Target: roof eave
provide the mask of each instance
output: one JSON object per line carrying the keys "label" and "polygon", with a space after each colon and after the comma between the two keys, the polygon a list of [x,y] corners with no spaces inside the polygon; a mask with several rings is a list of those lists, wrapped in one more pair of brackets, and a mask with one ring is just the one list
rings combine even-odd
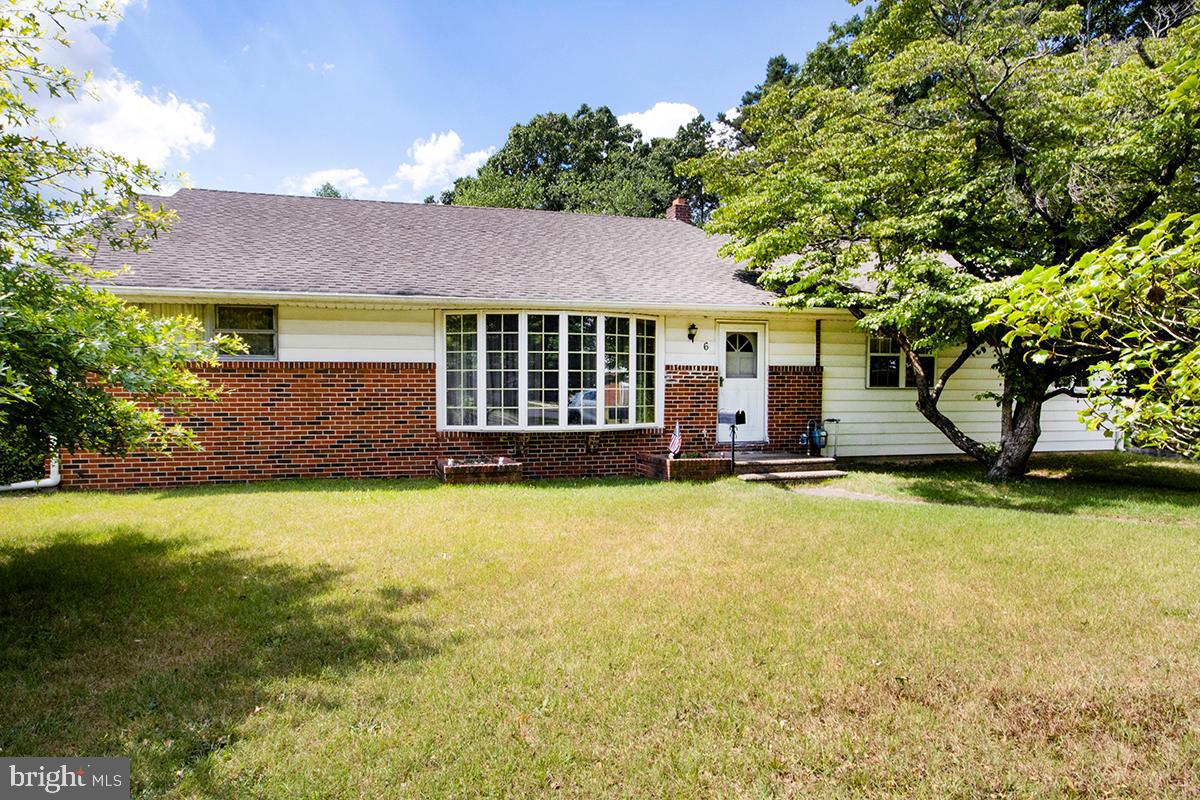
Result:
{"label": "roof eave", "polygon": [[828,313],[835,309],[793,309],[769,303],[751,304],[659,303],[554,299],[454,297],[426,295],[395,295],[352,293],[320,293],[289,291],[251,291],[104,285],[110,291],[130,301],[160,301],[164,299],[245,302],[352,305],[369,304],[382,307],[451,308],[497,308],[607,310],[616,309],[651,312],[734,313]]}

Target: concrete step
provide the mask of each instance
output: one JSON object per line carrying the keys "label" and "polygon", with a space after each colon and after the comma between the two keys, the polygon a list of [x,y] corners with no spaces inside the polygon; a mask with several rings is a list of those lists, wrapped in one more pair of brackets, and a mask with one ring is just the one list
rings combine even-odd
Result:
{"label": "concrete step", "polygon": [[736,463],[736,470],[738,474],[754,473],[764,473],[790,471],[803,471],[829,469],[836,463],[835,459],[826,457],[778,456],[738,459]]}
{"label": "concrete step", "polygon": [[828,469],[820,470],[803,470],[753,473],[740,474],[739,478],[744,481],[765,482],[785,482],[816,481],[843,477],[848,474],[844,471]]}

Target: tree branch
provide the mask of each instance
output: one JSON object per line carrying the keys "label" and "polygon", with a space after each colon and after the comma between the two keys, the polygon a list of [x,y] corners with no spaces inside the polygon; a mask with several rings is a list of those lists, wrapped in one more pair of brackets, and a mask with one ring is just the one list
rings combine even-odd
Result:
{"label": "tree branch", "polygon": [[993,138],[1012,162],[1014,184],[1029,208],[1034,214],[1043,220],[1053,233],[1053,237],[1056,260],[1060,260],[1066,249],[1062,242],[1062,237],[1066,230],[1066,226],[1051,214],[1035,191],[1029,178],[1028,167],[1025,157],[1026,146],[1012,138],[1007,129],[1006,120],[987,98],[978,92],[970,92],[969,99],[993,124]]}
{"label": "tree branch", "polygon": [[1068,396],[1077,399],[1087,399],[1087,394],[1079,392],[1072,387],[1060,387],[1045,394],[1042,399],[1044,402],[1059,396]]}
{"label": "tree branch", "polygon": [[942,373],[930,392],[932,401],[936,404],[940,397],[949,379],[971,358],[979,344],[973,332],[968,338],[960,353]]}
{"label": "tree branch", "polygon": [[[1141,217],[1172,183],[1180,170],[1192,156],[1193,144],[1189,142],[1163,166],[1152,188],[1148,190],[1120,217],[1116,220],[1103,232],[1078,248],[1070,257],[1071,262],[1076,261],[1086,253],[1108,245],[1117,237],[1127,232],[1130,226],[1139,221]],[[1193,127],[1200,127],[1200,119]]]}
{"label": "tree branch", "polygon": [[967,345],[940,377],[932,389],[909,339],[903,334],[897,334],[896,338],[917,379],[917,408],[921,414],[963,452],[989,467],[994,459],[982,443],[968,436],[948,417],[937,408],[937,404],[948,380],[970,358],[978,344],[973,333],[968,339]]}

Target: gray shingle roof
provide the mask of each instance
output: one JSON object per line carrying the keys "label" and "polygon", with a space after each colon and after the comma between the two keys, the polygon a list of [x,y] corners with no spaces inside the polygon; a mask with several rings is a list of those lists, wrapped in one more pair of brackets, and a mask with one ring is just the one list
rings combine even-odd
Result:
{"label": "gray shingle roof", "polygon": [[111,270],[127,263],[132,269],[114,280],[117,286],[252,292],[258,291],[441,297],[630,304],[761,306],[773,297],[740,276],[734,263],[716,256],[722,240],[679,221],[520,210],[329,199],[193,189],[181,190],[171,197],[147,199],[177,210],[178,220],[171,231],[142,254],[98,252],[94,264]]}

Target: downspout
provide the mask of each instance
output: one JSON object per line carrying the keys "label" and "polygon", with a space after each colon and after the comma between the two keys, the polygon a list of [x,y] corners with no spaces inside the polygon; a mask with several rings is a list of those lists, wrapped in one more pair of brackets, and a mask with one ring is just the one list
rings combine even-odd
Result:
{"label": "downspout", "polygon": [[61,476],[57,452],[51,459],[49,476],[43,479],[29,480],[6,485],[0,485],[0,492],[11,491],[46,489],[57,487],[61,482]]}

